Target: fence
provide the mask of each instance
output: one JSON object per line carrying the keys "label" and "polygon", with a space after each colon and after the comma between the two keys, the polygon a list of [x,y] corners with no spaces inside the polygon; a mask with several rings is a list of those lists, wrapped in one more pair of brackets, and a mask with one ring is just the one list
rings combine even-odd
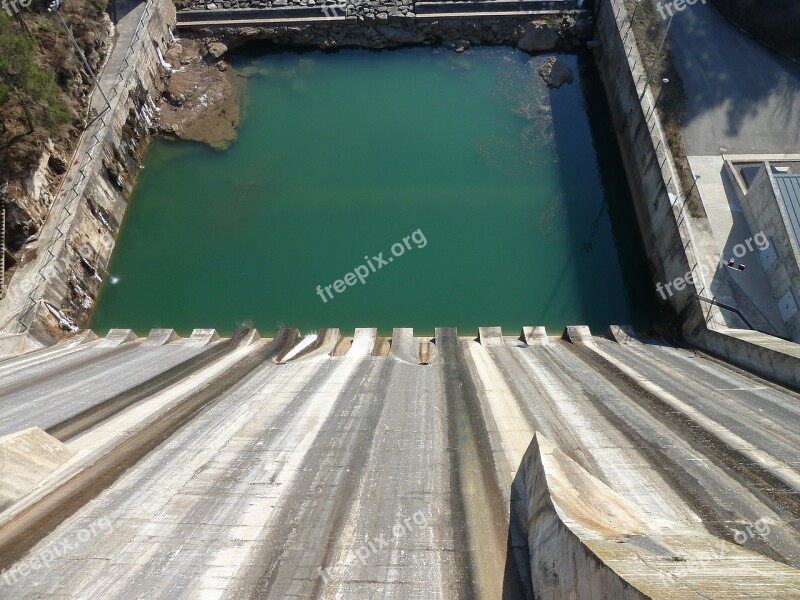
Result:
{"label": "fence", "polygon": [[[90,144],[82,154],[75,178],[70,184],[68,189],[61,192],[66,197],[57,220],[54,231],[45,250],[45,258],[35,274],[39,281],[28,294],[25,304],[19,315],[17,334],[25,333],[30,326],[27,322],[32,312],[43,299],[48,280],[46,273],[53,260],[57,258],[58,250],[55,246],[63,241],[64,246],[72,218],[79,208],[80,200],[85,189],[84,183],[91,174],[97,171],[95,165],[97,160],[102,161],[102,157],[99,152],[108,135],[108,126],[121,99],[115,100],[125,86],[132,62],[132,58],[142,38],[145,23],[150,18],[155,0],[148,0],[144,10],[138,22],[128,48],[120,66],[108,97],[112,104],[110,108],[106,107],[90,125],[92,132],[89,138]],[[82,147],[87,139],[82,138],[79,143]],[[97,81],[96,86],[101,86]]]}

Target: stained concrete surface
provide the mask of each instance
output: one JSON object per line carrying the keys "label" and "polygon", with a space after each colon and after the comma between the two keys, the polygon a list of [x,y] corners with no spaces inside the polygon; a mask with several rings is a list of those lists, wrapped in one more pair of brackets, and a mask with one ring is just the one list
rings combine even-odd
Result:
{"label": "stained concrete surface", "polygon": [[[709,548],[675,541],[713,535],[735,544],[736,533],[766,522],[770,532],[748,536],[742,547],[785,565],[800,567],[800,405],[796,394],[721,363],[654,340],[621,344],[592,336],[574,337],[572,342],[529,334],[530,345],[493,328],[482,328],[478,340],[447,329],[438,329],[434,341],[397,329],[398,347],[375,357],[376,330],[356,330],[351,347],[341,356],[331,355],[338,342],[328,335],[285,363],[275,356],[235,375],[206,406],[57,526],[26,553],[20,553],[0,581],[0,598],[43,598],[394,597],[399,598],[532,597],[523,514],[524,487],[517,483],[518,468],[535,430],[543,432],[560,450],[621,497],[639,507],[652,533],[668,537],[687,559],[695,559]],[[63,361],[103,361],[107,374],[89,382],[96,389],[117,377],[127,354],[99,355],[91,343],[47,363],[56,372]],[[712,598],[757,580],[756,597],[782,597],[750,569],[730,562],[736,583],[715,572]],[[105,518],[112,527],[77,543],[43,569],[29,568],[34,559],[60,540],[72,540]],[[180,384],[188,399],[210,385],[195,372]],[[20,390],[20,405],[52,391],[44,381],[26,397]],[[241,350],[251,359],[271,342],[262,339]],[[432,364],[418,364],[420,345],[433,347]],[[157,353],[175,342],[146,349],[137,341],[129,352]],[[66,388],[62,400],[67,405],[80,391]],[[0,363],[0,369],[12,370],[24,357]],[[122,409],[117,419],[135,415],[136,406]],[[92,437],[91,429],[69,445]],[[672,570],[678,580],[692,573]]]}

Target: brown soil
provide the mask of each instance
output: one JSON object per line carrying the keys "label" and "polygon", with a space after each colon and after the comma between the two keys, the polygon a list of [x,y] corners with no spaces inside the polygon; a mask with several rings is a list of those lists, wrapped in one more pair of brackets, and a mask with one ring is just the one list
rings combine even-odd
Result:
{"label": "brown soil", "polygon": [[[82,66],[58,18],[48,13],[30,12],[26,10],[21,13],[25,25],[36,42],[38,63],[44,69],[53,73],[62,92],[62,98],[72,115],[72,122],[52,135],[56,152],[68,157],[85,124],[88,98],[93,86],[93,82]],[[15,181],[28,176],[46,147],[49,134],[41,125],[33,134],[27,134],[27,128],[21,107],[15,101],[0,107],[0,120],[7,129],[0,134],[0,180]],[[105,4],[98,2],[71,2],[63,5],[61,11],[72,30],[92,69],[96,71],[105,59],[110,49],[111,40],[109,36],[111,24],[105,12]],[[26,35],[21,27],[19,35]]]}
{"label": "brown soil", "polygon": [[[89,96],[93,88],[93,81],[82,65],[58,17],[45,11],[46,2],[36,0],[30,8],[21,11],[22,24],[18,23],[19,35],[30,35],[35,41],[37,61],[40,67],[53,74],[60,91],[60,99],[70,116],[70,122],[50,133],[38,117],[39,107],[33,107],[35,130],[30,134],[19,102],[12,101],[0,107],[0,182],[8,182],[7,199],[9,206],[6,226],[7,244],[14,253],[24,241],[38,230],[49,208],[53,192],[63,177],[65,167],[89,118],[87,111]],[[95,73],[104,62],[111,48],[113,28],[106,12],[106,0],[63,3],[61,12]],[[45,174],[47,181],[40,198],[34,198],[31,192],[30,177],[48,150],[52,157]],[[18,255],[7,256],[6,267],[10,269]]]}
{"label": "brown soil", "polygon": [[[669,41],[665,43],[657,58],[657,52],[664,35],[664,23],[648,0],[644,0],[638,5],[632,30],[645,68],[649,74],[653,68],[650,83],[652,92],[658,100],[658,111],[666,139],[673,157],[683,193],[692,192],[686,203],[690,214],[695,217],[705,217],[705,211],[695,185],[691,169],[686,156],[685,145],[682,133],[686,108],[686,100],[682,80],[671,58]],[[625,5],[629,15],[633,15],[637,3],[633,0],[625,0]],[[670,80],[661,92],[663,78]]]}

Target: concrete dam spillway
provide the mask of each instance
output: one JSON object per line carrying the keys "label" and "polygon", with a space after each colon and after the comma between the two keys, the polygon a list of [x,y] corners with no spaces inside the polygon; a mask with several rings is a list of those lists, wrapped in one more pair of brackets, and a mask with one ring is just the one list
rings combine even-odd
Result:
{"label": "concrete dam spillway", "polygon": [[525,327],[520,336],[505,336],[499,328],[482,328],[478,339],[460,337],[454,329],[438,329],[434,338],[419,338],[410,329],[395,329],[389,341],[360,328],[350,338],[328,329],[307,338],[287,329],[266,340],[250,329],[223,340],[212,330],[197,330],[187,339],[163,329],[139,339],[130,330],[113,330],[103,339],[84,332],[53,347],[0,363],[1,441],[6,452],[28,443],[23,470],[3,470],[3,489],[18,489],[0,523],[1,598],[56,597],[65,589],[87,598],[174,597],[452,597],[566,597],[577,588],[587,597],[684,598],[791,598],[800,585],[797,486],[800,410],[794,394],[716,360],[614,327],[606,337],[592,336],[587,328],[571,327],[558,339],[541,328]]}
{"label": "concrete dam spillway", "polygon": [[[800,356],[797,344],[754,328],[731,283],[691,275],[711,245],[672,141],[676,131],[658,115],[662,93],[651,85],[629,10],[649,11],[632,0],[467,0],[456,2],[293,0],[121,0],[114,5],[117,41],[90,100],[92,115],[37,240],[17,256],[0,302],[0,600],[83,598],[344,598],[665,599],[796,598],[800,595]],[[202,126],[173,118],[180,110],[203,105],[210,110]],[[653,283],[682,277],[658,309]],[[226,85],[238,88],[238,105],[220,100]],[[158,131],[183,140],[150,140]]]}

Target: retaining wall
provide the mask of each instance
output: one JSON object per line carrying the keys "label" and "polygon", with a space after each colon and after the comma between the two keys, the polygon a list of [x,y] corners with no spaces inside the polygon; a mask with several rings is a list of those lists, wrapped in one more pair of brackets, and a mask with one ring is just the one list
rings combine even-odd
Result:
{"label": "retaining wall", "polygon": [[654,105],[653,95],[646,86],[648,64],[644,64],[628,27],[630,21],[622,0],[603,0],[596,5],[597,62],[604,84],[633,197],[638,220],[655,280],[665,283],[681,278],[691,271],[693,282],[669,297],[667,302],[682,316],[684,337],[690,342],[728,361],[800,389],[800,346],[763,333],[726,327],[719,309],[697,299],[696,295],[736,304],[736,298],[742,299],[731,288],[725,277],[711,281],[705,279],[699,268],[699,258],[704,257],[708,263],[719,264],[719,253],[706,220],[689,217],[684,204],[685,195],[678,181],[671,156]]}
{"label": "retaining wall", "polygon": [[[110,104],[87,129],[79,145],[72,169],[53,204],[55,227],[49,232],[43,227],[42,235],[51,233],[48,243],[39,250],[40,259],[35,272],[19,278],[31,287],[14,333],[27,334],[42,343],[52,343],[68,332],[85,326],[110,258],[130,193],[138,173],[140,161],[154,117],[154,98],[160,93],[164,71],[158,51],[165,52],[175,23],[175,9],[171,0],[149,0],[132,39],[115,75],[108,73],[111,63],[106,68],[102,81],[113,75],[113,87],[104,85]],[[97,107],[100,97],[96,90],[92,105]]]}
{"label": "retaining wall", "polygon": [[280,18],[273,23],[269,22],[235,24],[222,21],[201,24],[179,20],[179,26],[192,36],[222,39],[231,49],[252,40],[266,40],[279,44],[312,46],[324,49],[339,47],[360,47],[374,49],[394,48],[406,45],[443,45],[454,48],[480,44],[500,45],[516,45],[524,38],[530,45],[523,49],[535,52],[558,50],[567,51],[591,37],[591,14],[586,11],[558,11],[535,14],[494,15],[490,13],[470,15],[422,16],[409,11],[405,5],[383,6],[377,2],[351,7],[347,5],[342,13],[329,19],[304,18],[292,23]]}

